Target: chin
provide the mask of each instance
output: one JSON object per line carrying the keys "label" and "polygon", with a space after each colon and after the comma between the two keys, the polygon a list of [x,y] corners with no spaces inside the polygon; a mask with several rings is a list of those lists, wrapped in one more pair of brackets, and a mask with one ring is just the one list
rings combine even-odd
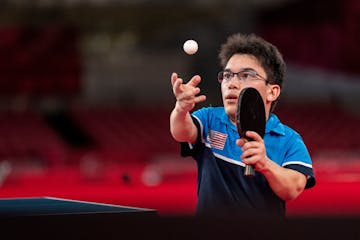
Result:
{"label": "chin", "polygon": [[232,116],[230,115],[235,115],[236,113],[236,105],[225,105],[224,108],[227,115]]}

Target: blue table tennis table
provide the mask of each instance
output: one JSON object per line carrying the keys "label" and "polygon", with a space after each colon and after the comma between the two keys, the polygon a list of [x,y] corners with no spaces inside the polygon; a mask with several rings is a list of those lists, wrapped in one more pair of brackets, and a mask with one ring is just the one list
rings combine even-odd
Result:
{"label": "blue table tennis table", "polygon": [[[9,235],[9,239],[28,239],[36,236],[37,240],[39,235],[47,239],[93,239],[108,239],[114,236],[128,237],[132,239],[136,236],[140,238],[146,237],[154,228],[148,223],[156,223],[158,216],[156,210],[118,205],[99,203],[82,201],[50,197],[32,197],[28,198],[6,198],[0,199],[0,236],[6,240],[5,236]],[[138,226],[142,226],[142,231],[137,230]]]}
{"label": "blue table tennis table", "polygon": [[135,215],[146,214],[153,214],[157,211],[150,209],[140,208],[116,205],[73,200],[50,197],[35,197],[33,198],[14,198],[0,199],[0,217],[16,217],[35,216],[68,215],[79,215],[102,214],[131,214]]}

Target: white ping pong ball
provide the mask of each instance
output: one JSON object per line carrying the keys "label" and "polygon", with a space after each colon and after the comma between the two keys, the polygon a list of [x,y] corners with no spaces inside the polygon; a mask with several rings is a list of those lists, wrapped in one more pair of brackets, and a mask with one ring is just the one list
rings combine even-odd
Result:
{"label": "white ping pong ball", "polygon": [[192,40],[188,40],[184,43],[183,48],[183,49],[187,54],[191,55],[195,54],[198,50],[198,45],[196,41]]}

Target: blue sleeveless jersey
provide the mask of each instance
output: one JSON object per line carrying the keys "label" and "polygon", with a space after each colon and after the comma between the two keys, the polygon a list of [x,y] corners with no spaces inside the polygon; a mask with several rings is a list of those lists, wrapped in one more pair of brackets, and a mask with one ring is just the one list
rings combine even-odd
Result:
{"label": "blue sleeveless jersey", "polygon": [[[198,129],[198,137],[196,143],[192,144],[186,143],[181,144],[181,152],[183,156],[191,156],[197,161],[198,175],[198,201],[197,210],[199,214],[220,214],[235,213],[244,215],[249,214],[280,216],[285,216],[285,202],[276,195],[270,187],[266,179],[260,172],[256,172],[254,177],[248,177],[244,176],[244,164],[240,158],[243,150],[234,143],[239,137],[235,125],[231,123],[223,107],[210,107],[208,108],[203,108],[192,113],[193,120]],[[302,139],[299,134],[292,129],[280,122],[276,115],[270,114],[269,118],[266,123],[266,127],[264,139],[267,156],[276,163],[283,167],[295,170],[307,175],[307,180],[306,189],[315,185],[315,180],[310,156]]]}

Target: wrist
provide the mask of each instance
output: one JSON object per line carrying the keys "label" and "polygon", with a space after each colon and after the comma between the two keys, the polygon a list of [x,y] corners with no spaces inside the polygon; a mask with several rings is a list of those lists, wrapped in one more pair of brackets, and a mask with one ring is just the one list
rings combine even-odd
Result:
{"label": "wrist", "polygon": [[265,161],[263,161],[258,165],[256,170],[264,174],[265,173],[269,171],[270,171],[270,166],[272,161],[266,156],[264,160]]}
{"label": "wrist", "polygon": [[182,106],[181,105],[179,102],[180,101],[177,101],[175,106],[174,111],[178,114],[182,115],[186,115],[189,111]]}

